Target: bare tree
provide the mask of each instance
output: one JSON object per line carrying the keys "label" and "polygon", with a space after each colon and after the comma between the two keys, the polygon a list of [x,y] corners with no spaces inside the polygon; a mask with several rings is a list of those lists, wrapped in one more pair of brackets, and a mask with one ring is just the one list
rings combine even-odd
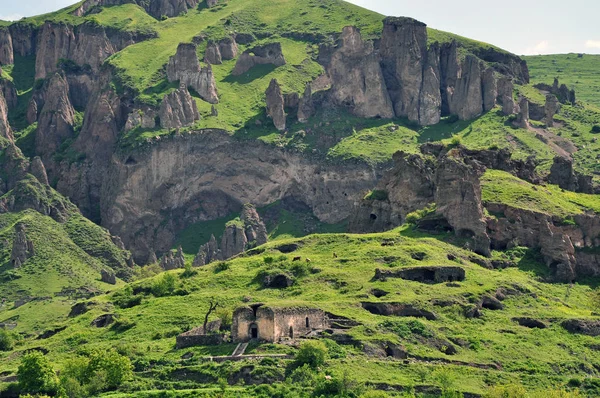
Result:
{"label": "bare tree", "polygon": [[219,303],[216,301],[210,300],[209,304],[209,308],[205,316],[205,318],[203,326],[204,333],[207,334],[207,327],[208,321],[210,314],[214,312],[219,306]]}

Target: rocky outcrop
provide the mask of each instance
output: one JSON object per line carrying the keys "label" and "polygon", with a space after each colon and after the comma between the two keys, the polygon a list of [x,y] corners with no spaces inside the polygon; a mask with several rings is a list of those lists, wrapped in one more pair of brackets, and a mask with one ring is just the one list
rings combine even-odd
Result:
{"label": "rocky outcrop", "polygon": [[14,137],[8,118],[8,111],[9,113],[8,105],[4,97],[3,93],[0,92],[0,137],[7,139],[10,143],[14,141]]}
{"label": "rocky outcrop", "polygon": [[9,29],[4,27],[5,28],[0,28],[0,65],[10,65],[14,63],[12,37],[10,33]]}
{"label": "rocky outcrop", "polygon": [[526,97],[525,99],[523,96],[519,102],[519,111],[518,116],[516,122],[518,127],[525,129],[529,129],[529,102]]}
{"label": "rocky outcrop", "polygon": [[459,237],[467,238],[472,240],[472,250],[479,254],[490,256],[490,240],[486,230],[487,226],[481,200],[481,188],[479,179],[485,171],[485,167],[478,162],[472,162],[457,156],[451,151],[448,155],[439,159],[436,174],[436,189],[434,200],[437,206],[437,213],[443,215]]}
{"label": "rocky outcrop", "polygon": [[198,253],[195,258],[193,262],[193,266],[196,267],[203,266],[222,259],[221,250],[220,252],[219,246],[215,237],[212,234],[209,242],[201,246]]}
{"label": "rocky outcrop", "polygon": [[132,130],[135,128],[139,127],[143,129],[154,129],[156,126],[156,119],[158,115],[157,111],[153,108],[148,106],[142,106],[142,107],[135,109],[128,115],[126,123],[124,128],[126,132]]}
{"label": "rocky outcrop", "polygon": [[161,268],[165,270],[172,270],[177,269],[184,268],[185,264],[185,259],[183,253],[181,245],[175,254],[170,250],[161,258],[160,263]]}
{"label": "rocky outcrop", "polygon": [[[0,78],[0,95],[3,95],[9,110],[15,109],[18,104],[18,97],[16,88],[13,82],[7,79]],[[1,72],[1,67],[0,70]]]}
{"label": "rocky outcrop", "polygon": [[498,94],[498,85],[497,80],[495,76],[496,71],[492,68],[488,68],[484,70],[482,77],[483,103],[483,111],[487,112],[493,109],[496,105]]}
{"label": "rocky outcrop", "polygon": [[585,175],[575,171],[573,160],[569,158],[565,158],[561,156],[556,156],[554,159],[547,179],[549,183],[557,185],[561,188],[569,191],[585,193],[591,194],[594,193],[594,189],[592,180],[592,176]]}
{"label": "rocky outcrop", "polygon": [[239,58],[232,73],[235,76],[239,76],[246,73],[255,66],[260,65],[271,65],[278,67],[287,64],[282,51],[281,43],[275,42],[251,48],[245,51]]}
{"label": "rocky outcrop", "polygon": [[193,263],[194,266],[202,266],[218,260],[226,260],[244,252],[253,247],[267,243],[268,239],[267,231],[265,226],[253,205],[247,204],[244,205],[240,219],[228,223],[222,237],[220,247],[213,235],[208,243],[201,246],[197,255]]}
{"label": "rocky outcrop", "polygon": [[165,96],[161,104],[159,112],[160,122],[161,127],[165,129],[178,128],[190,125],[201,118],[197,108],[196,102],[190,94],[186,86],[182,83],[179,89]]}
{"label": "rocky outcrop", "polygon": [[497,85],[498,95],[498,100],[502,105],[503,114],[508,116],[514,114],[515,110],[515,104],[513,94],[514,89],[514,85],[511,79],[507,77],[501,77],[498,81]]}
{"label": "rocky outcrop", "polygon": [[86,15],[95,8],[98,7],[118,5],[126,3],[133,3],[138,5],[145,9],[147,13],[157,19],[164,17],[175,17],[188,12],[188,10],[197,8],[197,7],[201,0],[86,0],[82,5],[73,12],[74,15],[81,17]]}
{"label": "rocky outcrop", "polygon": [[272,79],[266,93],[266,106],[267,116],[272,119],[275,126],[278,131],[285,131],[286,127],[286,123],[285,102],[279,85],[276,79]]}
{"label": "rocky outcrop", "polygon": [[436,124],[440,121],[442,101],[441,90],[440,47],[436,42],[429,47],[427,61],[423,74],[423,79],[419,102],[419,124],[423,126],[427,126]]}
{"label": "rocky outcrop", "polygon": [[48,186],[49,184],[48,178],[47,174],[46,169],[40,157],[34,157],[31,163],[29,172],[41,183]]}
{"label": "rocky outcrop", "polygon": [[214,104],[218,103],[218,95],[215,81],[212,69],[210,63],[206,68],[202,68],[197,56],[195,44],[187,44],[183,43],[178,46],[176,55],[170,58],[167,68],[167,77],[170,82],[178,81],[187,87],[192,87],[202,99],[210,103]]}
{"label": "rocky outcrop", "polygon": [[228,37],[220,40],[218,44],[220,54],[223,60],[230,60],[235,59],[238,55],[238,46],[235,37]]}
{"label": "rocky outcrop", "polygon": [[313,116],[315,110],[313,101],[312,96],[312,85],[307,82],[305,90],[302,96],[299,100],[297,115],[298,121],[302,123],[307,122],[309,118]]}
{"label": "rocky outcrop", "polygon": [[207,44],[207,47],[205,51],[204,61],[209,64],[214,65],[218,65],[222,64],[222,56],[218,44],[213,41],[209,41]]}
{"label": "rocky outcrop", "polygon": [[70,68],[87,66],[97,73],[104,60],[110,56],[130,45],[153,36],[125,31],[109,29],[90,23],[85,23],[76,27],[62,23],[47,22],[38,30],[36,48],[36,79],[42,79],[57,71],[60,67],[62,60],[72,60],[75,65]]}
{"label": "rocky outcrop", "polygon": [[449,98],[449,109],[451,114],[455,114],[462,120],[469,120],[475,118],[483,113],[483,101],[482,82],[481,78],[482,74],[480,66],[480,60],[472,55],[467,55],[461,68],[461,74],[457,80],[456,84]]}
{"label": "rocky outcrop", "polygon": [[419,121],[420,109],[419,101],[421,89],[423,85],[423,70],[428,58],[427,53],[427,29],[425,24],[410,18],[391,18],[384,19],[384,26],[380,46],[383,70],[386,82],[394,108],[397,117],[407,117],[412,121]]}
{"label": "rocky outcrop", "polygon": [[21,223],[17,223],[14,227],[15,231],[15,236],[12,249],[10,261],[13,268],[20,268],[27,260],[35,255],[35,252],[33,242],[27,238],[25,225]]}
{"label": "rocky outcrop", "polygon": [[44,102],[38,117],[38,127],[36,133],[36,153],[45,159],[54,154],[64,141],[74,136],[75,112],[69,97],[69,88],[64,74],[56,73],[45,83],[44,90]]}
{"label": "rocky outcrop", "polygon": [[554,117],[560,109],[560,104],[557,97],[551,93],[546,96],[546,100],[544,108],[545,112],[545,119],[547,127],[553,127],[554,123]]}
{"label": "rocky outcrop", "polygon": [[393,107],[379,62],[379,58],[374,49],[372,42],[364,42],[358,29],[354,27],[345,27],[342,34],[337,48],[332,55],[327,68],[328,74],[331,80],[331,97],[334,104],[348,108],[355,115],[361,117],[373,117],[390,118],[394,117]]}
{"label": "rocky outcrop", "polygon": [[101,272],[101,281],[108,284],[115,285],[116,283],[116,277],[115,273],[111,270],[102,269]]}

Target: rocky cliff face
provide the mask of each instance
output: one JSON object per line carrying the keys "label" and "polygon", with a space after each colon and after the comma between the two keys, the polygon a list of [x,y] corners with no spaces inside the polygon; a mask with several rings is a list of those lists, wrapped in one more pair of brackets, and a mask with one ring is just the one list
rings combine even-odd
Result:
{"label": "rocky cliff face", "polygon": [[176,55],[171,58],[167,67],[167,75],[169,82],[178,81],[188,87],[192,87],[202,99],[210,103],[214,104],[218,103],[218,95],[216,85],[211,66],[209,64],[206,68],[202,68],[198,59],[195,44],[182,44],[178,46]]}
{"label": "rocky cliff face", "polygon": [[8,28],[0,28],[0,65],[9,65],[14,63],[13,48],[12,41],[12,37]]}
{"label": "rocky cliff face", "polygon": [[347,106],[356,116],[391,118],[394,114],[391,102],[380,66],[378,57],[371,42],[363,42],[359,29],[352,27],[346,27],[343,31],[337,49],[333,54],[327,68],[332,84],[331,95],[334,103],[340,106]]}
{"label": "rocky cliff face", "polygon": [[85,16],[96,7],[118,5],[128,3],[136,4],[145,9],[147,13],[156,18],[159,19],[163,17],[173,17],[187,13],[188,10],[196,8],[200,2],[200,0],[86,0],[73,14],[77,16]]}
{"label": "rocky cliff face", "polygon": [[11,142],[15,141],[8,119],[8,105],[3,94],[4,93],[0,93],[0,136],[6,139]]}
{"label": "rocky cliff face", "polygon": [[161,104],[159,112],[161,127],[166,129],[177,128],[192,125],[195,121],[200,119],[200,115],[198,111],[196,102],[190,94],[186,86],[182,83],[179,89],[165,96]]}
{"label": "rocky cliff face", "polygon": [[272,79],[268,88],[265,94],[266,98],[266,108],[268,117],[272,119],[275,126],[278,131],[285,131],[286,127],[286,123],[285,102],[279,85],[276,79]]}
{"label": "rocky cliff face", "polygon": [[30,258],[35,254],[34,246],[32,241],[27,238],[25,226],[21,223],[17,223],[15,226],[15,237],[13,243],[12,251],[10,261],[13,268],[19,268]]}
{"label": "rocky cliff face", "polygon": [[284,198],[293,198],[306,204],[321,221],[332,223],[342,221],[350,215],[354,204],[377,179],[376,173],[367,165],[334,165],[320,162],[308,156],[282,150],[254,141],[244,141],[244,145],[224,132],[208,130],[198,134],[180,136],[157,142],[150,146],[113,159],[110,169],[106,174],[102,190],[102,222],[112,233],[122,237],[124,242],[135,254],[136,262],[146,263],[150,251],[166,252],[170,248],[176,232],[195,222],[220,218],[242,210],[242,203],[252,203],[258,206],[263,206]]}

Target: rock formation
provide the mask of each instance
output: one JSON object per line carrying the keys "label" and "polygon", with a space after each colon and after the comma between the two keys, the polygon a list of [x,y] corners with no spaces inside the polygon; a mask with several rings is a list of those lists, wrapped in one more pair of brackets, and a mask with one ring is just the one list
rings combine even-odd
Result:
{"label": "rock formation", "polygon": [[497,86],[498,94],[498,101],[502,104],[502,108],[504,115],[508,116],[514,114],[515,108],[515,104],[513,94],[514,89],[514,85],[511,79],[507,77],[503,77],[498,80]]}
{"label": "rock formation", "polygon": [[442,99],[440,90],[441,84],[440,53],[439,44],[435,43],[430,46],[427,57],[427,61],[423,73],[423,79],[419,101],[419,124],[425,126],[437,124],[440,120]]}
{"label": "rock formation", "polygon": [[[86,15],[96,7],[101,6],[106,6],[119,5],[125,3],[133,3],[138,5],[145,9],[147,13],[155,18],[159,19],[163,17],[175,17],[187,13],[188,10],[197,8],[200,0],[114,0],[86,0],[82,5],[73,12],[73,14],[80,17]],[[216,0],[207,0],[207,2],[214,3]]]}
{"label": "rock formation", "polygon": [[310,83],[307,83],[305,90],[302,96],[299,101],[297,115],[298,121],[302,123],[307,122],[309,118],[313,115],[315,110],[313,101],[312,96],[312,87]]}
{"label": "rock formation", "polygon": [[491,67],[484,70],[482,78],[483,100],[483,111],[487,112],[493,109],[496,105],[498,94],[498,83],[495,75],[496,71]]}
{"label": "rock formation", "polygon": [[218,44],[213,41],[209,41],[206,48],[205,52],[204,61],[209,64],[214,65],[218,65],[222,64],[222,56]]}
{"label": "rock formation", "polygon": [[40,157],[34,157],[31,163],[29,172],[41,183],[48,186],[49,183],[46,170],[44,165]]}
{"label": "rock formation", "polygon": [[236,41],[234,37],[228,37],[220,40],[218,44],[219,52],[223,60],[230,60],[235,59],[238,55],[238,46]]}
{"label": "rock formation", "polygon": [[10,125],[8,119],[8,105],[4,97],[3,93],[0,93],[0,137],[4,138],[11,142],[15,141],[14,140],[14,136]]}
{"label": "rock formation", "polygon": [[282,51],[281,44],[282,43],[276,42],[250,48],[242,53],[238,60],[232,73],[235,77],[244,74],[257,65],[272,65],[278,67],[287,64]]}
{"label": "rock formation", "polygon": [[284,99],[282,94],[281,89],[276,79],[272,79],[268,88],[266,92],[266,105],[267,113],[268,117],[272,119],[275,126],[278,131],[285,131],[286,127],[286,115],[284,107]]}
{"label": "rock formation", "polygon": [[220,247],[213,235],[208,243],[201,246],[197,255],[194,260],[193,264],[195,267],[202,266],[218,260],[226,260],[244,252],[253,247],[267,243],[268,235],[265,226],[253,205],[247,204],[244,205],[240,219],[228,223],[222,237]]}
{"label": "rock formation", "polygon": [[456,85],[449,99],[449,109],[451,114],[455,114],[462,120],[470,120],[482,114],[483,110],[483,99],[480,60],[472,55],[467,55],[461,68],[461,75],[457,80]]}
{"label": "rock formation", "polygon": [[427,32],[425,24],[410,18],[391,18],[384,19],[384,26],[380,46],[384,76],[397,117],[407,117],[412,121],[419,121],[419,102],[421,89],[423,85],[423,74],[424,66],[428,59],[427,52]]}
{"label": "rock formation", "polygon": [[545,110],[545,119],[547,127],[553,127],[554,123],[554,117],[558,112],[560,108],[560,104],[557,97],[552,94],[547,94],[546,99],[544,110]]}
{"label": "rock formation", "polygon": [[190,94],[186,86],[182,83],[179,89],[165,96],[160,107],[159,114],[161,127],[167,129],[174,128],[178,128],[190,125],[201,118],[197,108],[196,102]]}
{"label": "rock formation", "polygon": [[142,106],[141,108],[135,109],[128,115],[126,123],[124,127],[125,131],[129,131],[137,127],[144,129],[152,129],[156,127],[156,119],[158,115],[155,109],[151,107],[147,106]]}
{"label": "rock formation", "polygon": [[160,263],[161,268],[165,270],[172,270],[177,269],[184,268],[185,264],[185,260],[181,246],[180,246],[175,254],[170,250],[161,258]]}
{"label": "rock formation", "polygon": [[341,36],[337,50],[333,54],[327,68],[328,73],[332,83],[331,94],[332,99],[335,104],[349,108],[353,114],[362,117],[371,117],[392,118],[394,114],[392,103],[389,96],[379,62],[379,59],[374,49],[372,42],[363,42],[359,29],[352,27],[345,27]]}
{"label": "rock formation", "polygon": [[519,111],[516,123],[517,123],[518,127],[525,129],[529,129],[529,103],[528,99],[523,97],[519,102]]}
{"label": "rock formation", "polygon": [[15,237],[13,242],[13,246],[10,261],[13,268],[19,268],[30,258],[35,254],[33,242],[27,239],[26,230],[25,225],[21,223],[17,223],[14,227],[15,231]]}
{"label": "rock formation", "polygon": [[576,171],[575,172],[574,163],[572,159],[560,156],[556,156],[554,159],[547,179],[549,183],[557,185],[561,188],[569,191],[586,193],[590,194],[594,193],[594,189],[591,176],[584,175]]}
{"label": "rock formation", "polygon": [[214,104],[218,103],[218,95],[215,81],[211,66],[209,64],[206,68],[202,68],[198,59],[196,51],[196,45],[183,43],[178,46],[176,55],[170,58],[167,68],[167,75],[169,82],[178,81],[187,87],[192,87],[202,99],[210,103]]}
{"label": "rock formation", "polygon": [[10,65],[14,63],[12,37],[8,28],[0,28],[0,65]]}
{"label": "rock formation", "polygon": [[115,285],[116,283],[116,277],[115,273],[111,270],[102,269],[101,272],[101,281],[108,284]]}
{"label": "rock formation", "polygon": [[70,101],[68,84],[63,73],[56,73],[44,84],[44,102],[38,117],[38,127],[36,133],[36,153],[45,158],[55,153],[64,140],[74,137],[75,111]]}

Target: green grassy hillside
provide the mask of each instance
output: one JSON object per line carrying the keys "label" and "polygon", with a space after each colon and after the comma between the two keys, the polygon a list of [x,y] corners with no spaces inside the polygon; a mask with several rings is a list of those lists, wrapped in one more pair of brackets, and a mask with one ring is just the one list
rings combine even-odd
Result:
{"label": "green grassy hillside", "polygon": [[541,83],[552,84],[554,78],[558,77],[561,82],[576,90],[577,98],[588,103],[600,106],[600,76],[598,72],[600,69],[600,55],[593,55],[585,54],[581,56],[577,54],[559,54],[555,55],[531,56],[524,57],[528,63],[530,70],[531,80],[533,84]]}

